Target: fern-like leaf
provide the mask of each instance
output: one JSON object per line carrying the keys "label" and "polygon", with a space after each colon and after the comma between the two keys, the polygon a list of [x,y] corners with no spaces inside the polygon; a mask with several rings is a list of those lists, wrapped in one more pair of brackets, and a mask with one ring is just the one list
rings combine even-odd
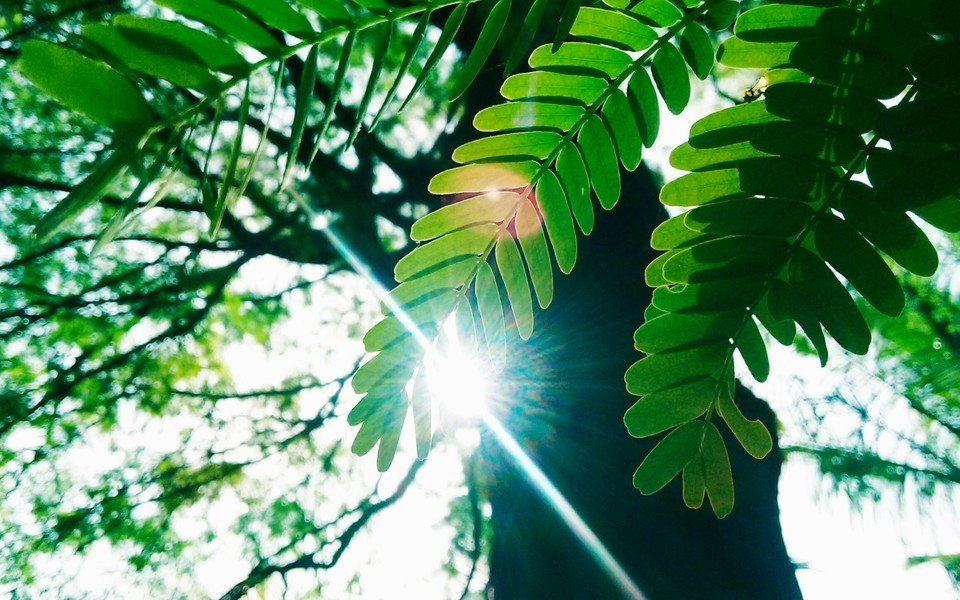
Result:
{"label": "fern-like leaf", "polygon": [[[781,343],[791,344],[797,323],[826,363],[827,351],[823,330],[848,351],[863,355],[869,349],[870,331],[847,286],[880,311],[896,317],[905,304],[898,278],[881,253],[908,269],[927,276],[936,269],[937,253],[906,211],[949,229],[958,219],[956,162],[960,131],[942,123],[956,123],[945,107],[955,103],[960,77],[945,77],[927,64],[950,42],[936,35],[942,26],[935,13],[947,9],[942,2],[919,5],[891,0],[871,2],[810,2],[768,3],[743,13],[718,55],[727,66],[763,69],[763,99],[714,113],[692,126],[690,140],[672,152],[672,165],[691,172],[663,188],[662,203],[688,210],[663,223],[653,234],[653,247],[667,251],[647,268],[647,282],[656,288],[646,322],[635,333],[636,348],[647,355],[626,372],[627,389],[641,398],[625,417],[628,430],[640,437],[671,429],[637,471],[636,484],[646,494],[683,470],[684,500],[691,506],[700,506],[704,488],[720,517],[728,511],[726,468],[716,446],[722,438],[687,433],[710,427],[718,414],[749,453],[759,458],[771,450],[771,437],[759,422],[746,421],[733,400],[734,354],[738,353],[755,379],[764,381],[770,370],[760,326]],[[711,476],[710,460],[720,470]],[[857,176],[866,170],[869,184]],[[650,463],[670,466],[651,470]]]}
{"label": "fern-like leaf", "polygon": [[[720,2],[697,2],[684,12],[669,3],[658,3],[659,10],[643,3],[609,3],[607,8],[582,7],[569,24],[570,40],[555,48],[547,44],[532,51],[528,62],[532,70],[507,77],[500,91],[507,103],[484,109],[473,119],[477,130],[491,134],[456,148],[452,159],[461,164],[432,178],[429,191],[456,201],[423,218],[412,227],[412,238],[422,243],[398,263],[395,274],[401,284],[390,295],[385,318],[366,336],[367,350],[378,353],[357,372],[361,379],[355,390],[367,394],[351,414],[351,423],[362,423],[360,451],[371,448],[367,434],[391,441],[396,432],[384,428],[398,426],[371,407],[372,373],[391,382],[393,393],[375,396],[385,414],[405,402],[395,381],[407,381],[423,368],[423,357],[443,330],[442,323],[454,312],[478,326],[470,343],[484,349],[496,368],[502,365],[507,326],[524,339],[533,333],[535,315],[532,302],[545,309],[553,298],[553,267],[569,274],[577,257],[577,227],[586,235],[594,228],[594,198],[604,210],[612,208],[620,198],[620,166],[632,170],[640,164],[643,146],[654,143],[659,120],[658,94],[677,111],[688,101],[690,72],[704,77],[705,34],[699,21]],[[648,69],[653,69],[659,87],[655,88]],[[681,50],[683,36],[689,38],[687,50]]]}
{"label": "fern-like leaf", "polygon": [[[295,83],[294,120],[288,142],[286,164],[277,176],[283,189],[292,180],[302,142],[316,104],[315,91],[318,81],[332,81],[309,155],[315,156],[325,141],[350,76],[354,52],[360,41],[371,41],[376,51],[354,122],[345,124],[348,144],[352,143],[369,117],[372,126],[390,111],[402,79],[416,64],[431,14],[452,8],[452,14],[422,67],[413,91],[402,99],[405,105],[429,77],[469,9],[487,0],[437,0],[412,4],[372,1],[346,3],[323,0],[299,0],[295,5],[283,0],[155,0],[156,4],[177,13],[179,20],[119,14],[112,22],[87,24],[70,47],[37,40],[25,42],[17,65],[20,71],[51,97],[114,131],[115,157],[39,224],[36,233],[41,239],[56,233],[81,211],[99,200],[118,176],[139,160],[145,186],[167,161],[168,139],[192,139],[193,132],[202,127],[211,139],[199,185],[203,206],[211,221],[210,233],[215,234],[225,209],[244,192],[265,142],[270,119],[262,121],[258,149],[244,161],[240,155],[254,86],[262,85],[262,72],[279,81],[265,92],[274,99],[263,113],[272,115],[285,65],[305,55],[301,76]],[[225,106],[241,105],[225,165],[210,160]],[[384,59],[395,33],[404,22],[419,23],[396,71],[387,73]],[[467,61],[473,74],[484,64],[501,30],[492,26],[486,28],[481,43]],[[390,76],[394,82],[374,116],[370,112],[381,78]],[[335,55],[339,46],[332,79],[317,71],[320,54]],[[492,13],[498,22],[506,18],[511,3],[497,0]],[[473,78],[465,75],[457,83],[457,91],[463,92]]]}

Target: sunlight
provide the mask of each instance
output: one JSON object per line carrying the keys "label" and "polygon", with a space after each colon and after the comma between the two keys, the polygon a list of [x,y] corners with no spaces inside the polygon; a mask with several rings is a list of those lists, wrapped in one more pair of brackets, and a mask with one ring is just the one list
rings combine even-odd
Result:
{"label": "sunlight", "polygon": [[497,419],[488,414],[483,421],[503,449],[506,450],[517,466],[562,519],[589,552],[591,556],[610,578],[618,584],[624,595],[632,600],[645,600],[643,593],[625,570],[583,519],[543,472],[526,453],[519,444]]}
{"label": "sunlight", "polygon": [[341,255],[349,262],[352,267],[372,285],[378,297],[387,304],[427,351],[424,361],[430,381],[430,392],[442,424],[451,429],[470,427],[477,432],[481,426],[486,428],[537,490],[576,535],[595,561],[620,588],[624,595],[634,600],[645,600],[643,593],[625,570],[583,519],[543,472],[523,450],[520,445],[488,409],[490,386],[481,361],[457,335],[455,316],[451,316],[443,326],[444,342],[433,347],[400,307],[391,304],[391,298],[373,275],[368,267],[321,215],[311,211],[322,231]]}
{"label": "sunlight", "polygon": [[426,357],[432,398],[440,413],[441,423],[450,428],[477,426],[487,411],[489,389],[487,376],[484,367],[478,358],[465,343],[461,342],[456,333],[455,317],[451,317],[444,326],[446,342],[435,347]]}

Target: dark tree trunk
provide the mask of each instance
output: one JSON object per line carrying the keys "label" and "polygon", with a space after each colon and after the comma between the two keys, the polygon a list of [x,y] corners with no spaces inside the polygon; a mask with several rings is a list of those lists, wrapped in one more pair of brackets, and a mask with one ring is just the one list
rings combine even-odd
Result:
{"label": "dark tree trunk", "polygon": [[[495,409],[500,421],[582,517],[648,599],[747,599],[800,598],[799,587],[782,539],[776,494],[782,456],[777,448],[762,462],[749,457],[728,435],[736,492],[735,512],[721,522],[707,507],[694,511],[683,506],[679,478],[653,497],[643,497],[632,485],[632,474],[652,443],[630,438],[622,422],[623,413],[635,399],[624,390],[623,373],[640,356],[632,345],[631,333],[640,323],[650,295],[641,275],[650,258],[649,233],[660,218],[655,185],[647,174],[639,172],[625,180],[623,197],[614,212],[599,215],[595,233],[582,240],[577,267],[570,277],[558,277],[555,304],[539,315],[533,340],[513,346],[510,364],[502,379]],[[488,431],[482,446],[492,512],[491,586],[496,600],[632,597],[618,586],[495,438]],[[762,419],[773,432],[774,415],[766,404],[741,388],[737,398],[747,416]]]}

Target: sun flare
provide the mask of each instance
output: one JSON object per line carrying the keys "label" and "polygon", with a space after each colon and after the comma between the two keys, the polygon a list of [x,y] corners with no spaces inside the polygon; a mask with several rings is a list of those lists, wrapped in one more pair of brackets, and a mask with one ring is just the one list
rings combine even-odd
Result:
{"label": "sun flare", "polygon": [[440,348],[435,348],[428,360],[430,388],[435,405],[439,408],[441,420],[444,424],[453,427],[477,425],[488,409],[490,387],[487,374],[481,361],[467,345],[460,343],[455,334],[449,336],[449,341]]}

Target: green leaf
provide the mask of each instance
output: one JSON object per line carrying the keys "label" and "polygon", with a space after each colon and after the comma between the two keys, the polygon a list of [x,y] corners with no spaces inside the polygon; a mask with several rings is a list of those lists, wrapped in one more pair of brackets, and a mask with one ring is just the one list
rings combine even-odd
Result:
{"label": "green leaf", "polygon": [[156,18],[122,14],[116,16],[113,22],[124,36],[135,36],[134,41],[147,44],[152,48],[182,48],[189,52],[191,56],[201,61],[211,70],[225,73],[236,76],[242,76],[249,72],[249,65],[240,53],[231,45],[222,39],[209,34],[202,30],[191,28],[183,23]]}
{"label": "green leaf", "polygon": [[669,313],[644,323],[634,334],[635,347],[640,351],[649,354],[686,349],[692,346],[725,342],[730,339],[742,320],[742,315],[724,313],[688,314]]}
{"label": "green leaf", "polygon": [[559,154],[556,163],[556,171],[570,205],[571,210],[583,234],[588,235],[592,232],[595,221],[592,203],[590,196],[589,179],[582,156],[575,144],[566,144]]}
{"label": "green leaf", "polygon": [[680,50],[691,70],[699,79],[703,80],[707,78],[713,70],[715,54],[713,43],[709,35],[699,23],[693,22],[683,29],[680,39]]}
{"label": "green leaf", "polygon": [[482,262],[479,267],[475,285],[477,305],[492,363],[497,370],[502,369],[506,362],[504,333],[505,327],[503,311],[499,291],[493,271],[487,262]]}
{"label": "green leaf", "polygon": [[510,234],[501,235],[497,242],[495,252],[497,266],[503,279],[507,296],[520,337],[525,340],[529,338],[533,330],[533,322],[532,301],[526,273],[516,241]]}
{"label": "green leaf", "polygon": [[858,133],[865,133],[873,129],[885,109],[879,101],[854,90],[847,89],[842,96],[838,95],[835,87],[818,83],[783,82],[770,85],[764,93],[766,109],[772,114],[800,123],[827,124],[832,127],[840,127],[852,130]]}
{"label": "green leaf", "polygon": [[905,305],[905,298],[900,284],[883,259],[878,255],[876,250],[848,223],[830,214],[822,215],[817,225],[814,237],[818,252],[872,305],[880,311],[891,316],[899,316]]}
{"label": "green leaf", "polygon": [[697,313],[739,310],[755,301],[759,294],[765,277],[737,277],[698,284],[684,284],[671,287],[659,287],[653,293],[653,303],[661,309],[669,312],[688,313]]}
{"label": "green leaf", "polygon": [[403,110],[406,106],[420,91],[446,51],[450,46],[466,15],[468,5],[467,2],[460,2],[455,7],[445,22],[436,44],[425,62],[419,75],[415,81],[412,89],[401,105],[399,110]]}
{"label": "green leaf", "polygon": [[676,352],[652,354],[634,363],[626,372],[625,379],[628,391],[636,396],[654,393],[717,374],[729,355],[731,350],[729,343],[725,341],[723,343],[704,345],[690,349]]}
{"label": "green leaf", "polygon": [[773,69],[790,65],[791,54],[797,42],[762,43],[746,41],[739,37],[730,37],[723,42],[718,49],[717,58],[719,63],[730,67],[739,68]]}
{"label": "green leaf", "polygon": [[541,166],[533,161],[523,161],[521,162],[486,163],[471,164],[446,170],[433,177],[428,185],[428,190],[435,195],[490,192],[527,187]]}
{"label": "green leaf", "polygon": [[737,19],[734,31],[736,36],[746,41],[771,43],[796,41],[814,34],[817,21],[826,9],[820,6],[806,6],[800,3],[772,3],[759,6],[746,11]]}
{"label": "green leaf", "polygon": [[659,131],[659,103],[654,85],[645,69],[640,68],[636,71],[629,80],[627,90],[627,97],[631,107],[636,125],[644,145],[648,148],[652,146],[656,139]]}
{"label": "green leaf", "polygon": [[549,0],[534,0],[528,11],[520,28],[510,46],[504,66],[503,75],[507,76],[514,71],[524,57],[540,26]]}
{"label": "green leaf", "polygon": [[407,328],[400,319],[394,316],[390,316],[381,320],[367,331],[363,338],[364,350],[369,353],[378,352],[407,335],[411,335]]}
{"label": "green leaf", "polygon": [[651,46],[657,39],[657,34],[653,29],[637,20],[623,13],[602,9],[587,7],[582,7],[577,16],[570,33],[574,36],[588,41],[597,42],[630,51],[639,52]]}
{"label": "green leaf", "polygon": [[[415,304],[424,296],[432,296],[460,288],[471,279],[479,262],[479,258],[471,255],[457,257],[451,261],[447,261],[440,267],[405,281],[389,293],[390,302],[385,307],[392,311],[396,306],[405,307]],[[440,321],[432,318],[433,321]]]}
{"label": "green leaf", "polygon": [[782,120],[767,110],[766,102],[762,100],[756,102],[740,104],[714,112],[700,119],[693,124],[690,131],[690,145],[698,149],[719,147],[733,143],[750,141],[764,124]]}
{"label": "green leaf", "polygon": [[814,214],[807,204],[794,200],[769,197],[771,198],[743,198],[714,202],[693,209],[684,214],[683,223],[687,228],[696,232],[724,235],[766,235],[783,238],[791,237],[800,233],[810,222]]}
{"label": "green leaf", "polygon": [[316,34],[308,19],[295,10],[282,0],[220,0],[221,3],[237,7],[243,12],[264,24],[286,34],[291,34],[301,39],[306,39]]}
{"label": "green leaf", "polygon": [[514,224],[518,240],[530,274],[530,278],[540,307],[545,309],[551,304],[553,297],[553,283],[552,264],[538,211],[530,201],[524,201],[520,203]]}
{"label": "green leaf", "polygon": [[770,366],[765,344],[756,323],[749,314],[741,320],[742,327],[735,339],[735,345],[755,380],[762,382],[769,378]]}
{"label": "green leaf", "polygon": [[866,353],[869,347],[871,336],[870,330],[862,315],[845,288],[822,260],[803,248],[795,250],[791,264],[791,283],[798,295],[837,342],[850,352],[862,355]]}
{"label": "green leaf", "polygon": [[817,317],[811,309],[798,295],[794,287],[779,279],[775,279],[772,284],[767,296],[770,309],[774,316],[784,315],[797,322],[816,351],[820,360],[821,366],[826,366],[828,357],[828,351],[825,338],[821,324]]}
{"label": "green leaf", "polygon": [[440,208],[416,221],[411,228],[410,238],[415,241],[427,241],[468,226],[484,223],[500,223],[512,212],[521,200],[520,196],[513,192],[493,192],[471,197]]}
{"label": "green leaf", "polygon": [[542,160],[546,158],[555,150],[562,140],[561,136],[557,133],[546,131],[525,131],[495,135],[468,142],[455,149],[452,155],[454,161],[462,164],[492,159],[500,159],[504,161],[532,158]]}
{"label": "green leaf", "polygon": [[398,447],[400,435],[407,410],[405,403],[396,402],[390,404],[388,409],[383,411],[385,415],[383,428],[377,455],[377,467],[379,472],[386,472],[391,465]]}
{"label": "green leaf", "polygon": [[723,31],[729,28],[733,24],[739,13],[740,9],[740,2],[736,0],[722,0],[715,3],[709,8],[704,16],[704,21],[708,28],[714,31]]}
{"label": "green leaf", "polygon": [[356,39],[356,31],[350,31],[344,39],[338,64],[330,90],[330,95],[321,120],[318,126],[310,156],[306,164],[307,169],[310,168],[319,151],[323,139],[329,126],[333,122],[346,79],[346,73],[350,62],[350,58]]}
{"label": "green leaf", "polygon": [[558,50],[568,37],[581,8],[581,2],[578,0],[567,0],[560,14],[552,45],[553,50]]}
{"label": "green leaf", "polygon": [[297,4],[304,6],[316,13],[321,17],[333,21],[351,21],[353,17],[346,11],[343,0],[295,0]]}
{"label": "green leaf", "polygon": [[203,62],[193,57],[191,52],[168,41],[163,50],[158,49],[151,38],[143,37],[134,30],[127,30],[126,36],[121,29],[108,24],[92,23],[83,26],[82,35],[85,40],[112,58],[111,62],[121,64],[134,71],[163,79],[181,87],[202,90],[212,90],[219,84],[219,80],[210,73]]}
{"label": "green leaf", "polygon": [[769,295],[765,294],[757,306],[754,307],[754,314],[767,331],[781,344],[787,346],[791,345],[794,341],[796,334],[796,328],[794,322],[788,318],[777,318],[772,314],[768,305],[769,299]]}
{"label": "green leaf", "polygon": [[659,442],[649,453],[635,472],[633,478],[633,484],[643,495],[650,495],[660,490],[672,480],[697,454],[705,431],[704,422],[699,420],[686,423],[672,431]]}
{"label": "green leaf", "polygon": [[950,233],[955,233],[960,232],[960,198],[956,194],[944,197],[929,203],[913,208],[911,212],[932,226]]}
{"label": "green leaf", "polygon": [[607,84],[605,80],[596,77],[543,71],[535,71],[524,73],[515,74],[506,79],[500,90],[501,95],[508,100],[535,99],[557,99],[567,102],[572,101],[583,106],[592,105],[607,89]]}
{"label": "green leaf", "polygon": [[859,52],[889,61],[904,67],[909,66],[913,55],[917,49],[929,45],[934,40],[922,28],[906,19],[886,13],[874,6],[867,6],[865,10],[857,10],[850,8],[834,8],[827,11],[817,20],[816,27],[819,35],[847,46],[856,48]]}
{"label": "green leaf", "polygon": [[249,114],[251,99],[251,87],[248,81],[244,88],[244,94],[241,101],[236,120],[237,128],[231,148],[230,154],[214,204],[207,212],[211,222],[207,233],[211,237],[216,236],[218,232],[230,198],[231,190],[235,189],[235,178],[242,149],[246,123]]}
{"label": "green leaf", "polygon": [[648,437],[696,419],[705,413],[715,400],[717,381],[713,379],[702,379],[670,389],[643,396],[628,409],[624,417],[624,422],[630,434],[638,438]]}
{"label": "green leaf", "polygon": [[[705,171],[731,167],[742,161],[753,158],[759,158],[772,156],[772,154],[759,149],[753,141],[746,141],[714,147],[700,148],[695,147],[703,139],[692,138],[690,142],[684,143],[674,148],[670,155],[670,165],[677,169],[688,171]],[[733,132],[735,130],[727,130],[721,133]],[[744,131],[747,128],[736,128]],[[720,138],[718,134],[715,138]]]}
{"label": "green leaf", "polygon": [[633,63],[629,54],[621,50],[596,44],[579,42],[567,42],[554,52],[549,45],[542,45],[534,50],[529,59],[529,65],[534,69],[561,73],[599,77],[611,80],[615,79]]}
{"label": "green leaf", "polygon": [[365,91],[360,103],[356,109],[357,119],[344,145],[345,149],[351,147],[358,136],[375,94],[378,90],[378,85],[383,68],[389,52],[393,31],[393,24],[387,23],[374,29],[378,42],[372,58],[371,70],[367,80]]}
{"label": "green leaf", "polygon": [[684,502],[687,507],[693,509],[698,509],[702,506],[705,495],[706,489],[704,469],[702,459],[702,453],[698,452],[683,469],[682,474],[682,493]]}
{"label": "green leaf", "polygon": [[949,150],[929,157],[925,157],[907,166],[882,184],[877,186],[877,203],[882,208],[891,211],[898,211],[910,210],[952,195],[960,189],[960,169],[955,169],[960,160],[960,150]]}
{"label": "green leaf", "polygon": [[369,392],[376,387],[388,386],[399,392],[409,380],[414,365],[423,352],[414,336],[409,336],[399,340],[387,349],[375,355],[357,369],[352,380],[352,386],[355,392],[359,394]]}
{"label": "green leaf", "polygon": [[275,54],[282,46],[269,32],[242,13],[228,6],[214,0],[155,0],[158,5],[168,8],[185,17],[196,20],[217,30],[267,55]]}
{"label": "green leaf", "polygon": [[717,239],[711,239],[697,244],[672,251],[672,257],[664,263],[664,275],[668,280],[678,283],[700,283],[720,278],[770,273],[782,268],[790,245],[781,238],[757,236],[730,236]]}
{"label": "green leaf", "polygon": [[685,225],[686,213],[682,213],[659,224],[652,233],[650,244],[652,249],[659,250],[669,250],[690,245],[694,241],[705,241],[707,237]]}
{"label": "green leaf", "polygon": [[95,170],[76,186],[46,214],[40,219],[35,228],[33,234],[40,242],[47,241],[56,233],[72,222],[79,214],[102,198],[108,186],[122,175],[129,165],[128,160],[133,157],[129,153],[122,150],[115,150],[99,163]]}
{"label": "green leaf", "polygon": [[306,126],[308,116],[312,108],[313,93],[317,78],[319,45],[312,45],[305,58],[298,87],[293,121],[291,127],[291,134],[289,140],[289,149],[283,175],[281,188],[285,188],[289,183],[293,174]]}
{"label": "green leaf", "polygon": [[498,231],[498,226],[491,223],[483,223],[455,231],[439,238],[417,247],[398,262],[395,268],[395,276],[397,281],[404,281],[413,277],[418,274],[435,267],[458,256],[478,256],[488,249]]}
{"label": "green leaf", "polygon": [[639,166],[642,156],[642,142],[638,130],[632,126],[632,112],[626,96],[619,90],[614,90],[604,104],[602,108],[602,116],[605,124],[614,141],[622,166],[629,171],[633,171]]}
{"label": "green leaf", "polygon": [[478,131],[485,132],[494,132],[516,130],[539,129],[548,129],[560,132],[570,131],[583,115],[584,111],[582,107],[564,104],[545,102],[528,101],[526,102],[511,102],[488,107],[478,112],[474,119],[473,124]]}
{"label": "green leaf", "polygon": [[370,124],[369,128],[372,132],[395,99],[401,84],[409,73],[410,68],[422,42],[425,37],[433,10],[428,7],[423,13],[407,45],[407,50],[403,57],[399,66],[393,76],[393,83],[384,98],[379,109]]}
{"label": "green leaf", "polygon": [[726,393],[721,393],[718,400],[717,411],[743,447],[750,455],[759,460],[764,458],[773,448],[773,441],[770,433],[760,420],[750,420],[746,419],[736,404],[731,389]]}
{"label": "green leaf", "polygon": [[764,152],[785,157],[794,157],[820,160],[834,164],[851,164],[864,152],[866,145],[861,136],[853,131],[826,126],[822,127],[808,124],[785,122],[772,122],[763,126],[752,142],[755,147]]}
{"label": "green leaf", "polygon": [[689,101],[691,90],[689,77],[682,54],[678,48],[671,44],[665,44],[655,55],[652,62],[652,72],[653,78],[668,109],[671,113],[678,115],[683,111]]}
{"label": "green leaf", "polygon": [[701,452],[704,470],[706,493],[713,509],[718,518],[723,519],[732,512],[734,505],[734,488],[730,463],[726,448],[718,430],[710,421],[703,425],[703,431]]}
{"label": "green leaf", "polygon": [[432,444],[432,437],[431,392],[427,370],[421,366],[414,380],[411,402],[415,432],[417,455],[420,460],[426,460]]}
{"label": "green leaf", "polygon": [[473,81],[485,63],[498,40],[509,15],[511,4],[511,0],[497,0],[486,19],[478,37],[467,59],[460,68],[459,73],[448,93],[448,99],[453,100],[461,96]]}
{"label": "green leaf", "polygon": [[577,136],[577,142],[582,152],[590,179],[590,183],[602,207],[607,210],[611,210],[618,200],[620,195],[620,177],[617,154],[610,136],[598,115],[592,114],[586,121]]}
{"label": "green leaf", "polygon": [[848,56],[849,50],[846,46],[818,38],[812,38],[800,41],[791,53],[791,64],[817,78],[835,85],[861,90],[868,95],[882,100],[892,98],[900,94],[913,79],[906,68],[859,52],[853,61]]}
{"label": "green leaf", "polygon": [[45,93],[68,108],[78,112],[98,123],[109,126],[122,135],[138,136],[151,120],[150,109],[138,90],[130,81],[105,64],[83,55],[69,48],[36,39],[30,39],[23,43],[16,65],[19,72]]}
{"label": "green leaf", "polygon": [[722,169],[700,173],[691,173],[680,177],[670,182],[661,189],[660,198],[661,203],[667,206],[676,206],[685,207],[702,205],[712,201],[739,196],[743,194],[740,183],[740,175],[738,169]]}
{"label": "green leaf", "polygon": [[564,191],[557,177],[553,172],[548,170],[544,172],[535,190],[537,205],[545,224],[559,269],[565,274],[570,274],[575,264],[577,256],[577,240],[572,217]]}
{"label": "green leaf", "polygon": [[670,27],[675,24],[682,18],[683,14],[675,5],[668,0],[645,0],[641,2],[634,2],[626,0],[616,1],[612,2],[605,0],[605,3],[616,8],[624,9],[631,5],[629,11],[654,26],[663,28]]}

